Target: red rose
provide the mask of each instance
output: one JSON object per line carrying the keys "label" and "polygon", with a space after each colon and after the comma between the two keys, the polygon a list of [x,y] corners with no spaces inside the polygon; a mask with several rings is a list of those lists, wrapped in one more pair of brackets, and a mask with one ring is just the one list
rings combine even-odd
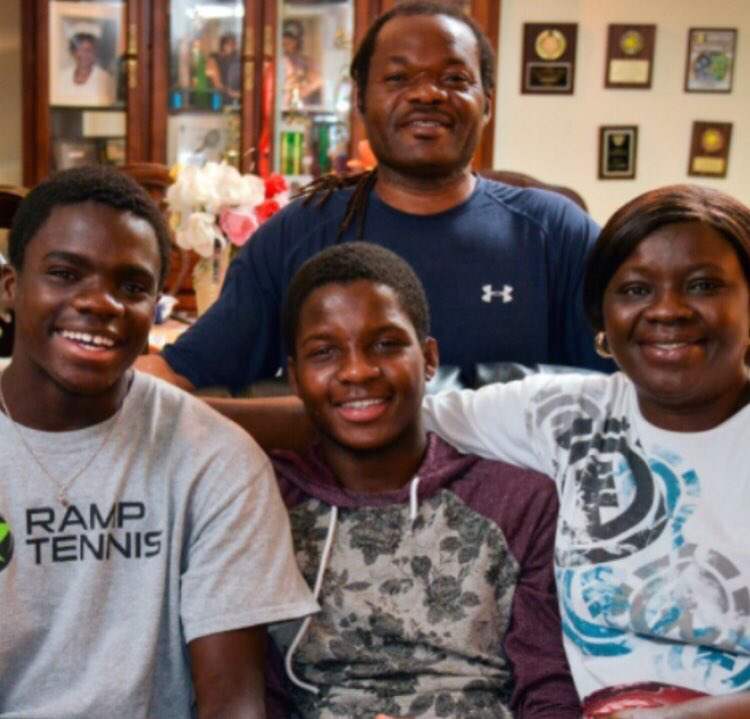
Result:
{"label": "red rose", "polygon": [[276,200],[268,199],[255,208],[255,212],[259,222],[263,222],[269,218],[280,209],[280,205]]}
{"label": "red rose", "polygon": [[287,183],[282,175],[274,173],[265,179],[265,195],[266,199],[272,199],[275,195],[288,189]]}

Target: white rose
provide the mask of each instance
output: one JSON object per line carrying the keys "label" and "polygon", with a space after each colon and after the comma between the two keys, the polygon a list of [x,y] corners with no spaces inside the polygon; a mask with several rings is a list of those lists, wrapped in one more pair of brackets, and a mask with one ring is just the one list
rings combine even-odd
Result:
{"label": "white rose", "polygon": [[209,162],[200,169],[199,182],[199,191],[203,209],[207,212],[217,214],[224,203],[222,185],[225,165],[213,162]]}
{"label": "white rose", "polygon": [[167,190],[167,199],[170,209],[182,213],[187,213],[200,207],[202,203],[200,188],[199,168],[191,166],[181,169],[177,181]]}
{"label": "white rose", "polygon": [[176,232],[176,243],[180,248],[193,250],[203,257],[212,257],[214,250],[214,246],[216,239],[222,244],[226,241],[216,224],[216,218],[213,214],[202,212],[194,212],[189,215],[183,224]]}

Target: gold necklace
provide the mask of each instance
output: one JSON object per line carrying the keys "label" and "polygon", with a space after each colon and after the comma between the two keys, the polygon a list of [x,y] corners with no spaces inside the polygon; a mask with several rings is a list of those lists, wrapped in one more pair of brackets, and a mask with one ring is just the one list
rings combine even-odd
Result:
{"label": "gold necklace", "polygon": [[14,420],[9,410],[3,393],[2,384],[5,373],[0,374],[0,406],[8,419],[19,440],[45,477],[58,489],[57,500],[65,507],[69,506],[68,492],[76,480],[90,467],[109,441],[118,422],[122,407],[118,409],[103,440],[90,457],[77,472],[64,482],[60,482],[51,475],[22,433],[20,425]]}

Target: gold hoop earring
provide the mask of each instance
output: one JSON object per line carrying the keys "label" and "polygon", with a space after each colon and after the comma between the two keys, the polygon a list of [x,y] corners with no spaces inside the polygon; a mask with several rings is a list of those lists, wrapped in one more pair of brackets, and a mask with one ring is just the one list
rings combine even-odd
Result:
{"label": "gold hoop earring", "polygon": [[611,359],[613,356],[609,348],[605,331],[600,331],[596,333],[594,340],[594,347],[596,354],[605,359]]}

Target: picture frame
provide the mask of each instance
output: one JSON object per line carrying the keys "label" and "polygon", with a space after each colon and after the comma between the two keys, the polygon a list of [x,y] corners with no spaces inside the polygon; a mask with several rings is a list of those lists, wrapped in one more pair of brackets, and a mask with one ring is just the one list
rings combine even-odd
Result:
{"label": "picture frame", "polygon": [[230,127],[225,113],[180,113],[168,115],[168,138],[167,161],[170,166],[176,164],[201,166],[207,162],[221,162],[229,146],[230,140]]}
{"label": "picture frame", "polygon": [[607,58],[605,70],[605,87],[612,89],[651,89],[656,33],[656,25],[652,24],[629,25],[621,24],[609,24],[608,29]]}
{"label": "picture frame", "polygon": [[107,164],[118,166],[125,165],[127,157],[126,152],[126,143],[125,138],[107,138],[104,143],[104,159]]}
{"label": "picture frame", "polygon": [[91,165],[99,163],[99,156],[97,142],[92,139],[55,139],[53,145],[54,169],[58,171],[84,166]]}
{"label": "picture frame", "polygon": [[684,88],[685,92],[729,93],[732,89],[737,36],[737,30],[733,28],[690,28],[688,32],[688,41]]}
{"label": "picture frame", "polygon": [[117,88],[121,62],[125,52],[126,2],[78,2],[58,0],[49,4],[49,88],[50,106],[108,107],[121,105],[117,97]]}
{"label": "picture frame", "polygon": [[611,180],[634,179],[636,175],[638,132],[638,127],[633,125],[600,126],[599,141],[598,178],[604,180]]}
{"label": "picture frame", "polygon": [[732,131],[732,123],[728,122],[694,121],[692,129],[688,169],[688,176],[720,178],[726,177],[727,173]]}
{"label": "picture frame", "polygon": [[281,97],[281,107],[283,111],[314,110],[323,108],[326,82],[319,60],[324,54],[324,17],[317,13],[285,16],[282,25],[282,34],[280,46],[282,50],[282,58],[279,64]]}
{"label": "picture frame", "polygon": [[573,94],[575,83],[575,66],[578,23],[525,23],[523,27],[523,40],[521,90],[522,94]]}

